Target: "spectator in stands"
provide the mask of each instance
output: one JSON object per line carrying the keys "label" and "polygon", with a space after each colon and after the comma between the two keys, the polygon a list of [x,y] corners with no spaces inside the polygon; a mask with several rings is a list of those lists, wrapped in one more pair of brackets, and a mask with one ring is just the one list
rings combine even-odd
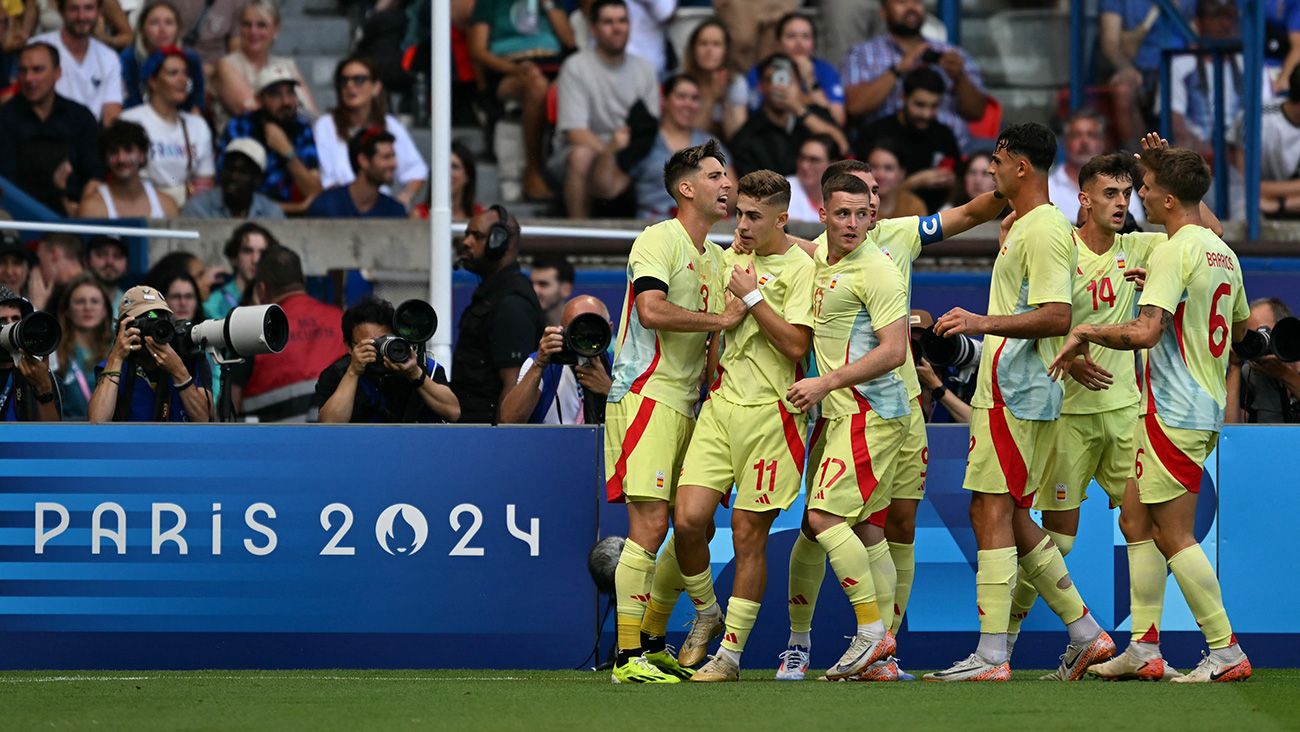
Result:
{"label": "spectator in stands", "polygon": [[386,300],[368,298],[347,310],[342,317],[343,340],[349,352],[321,372],[315,386],[314,404],[319,411],[319,421],[323,423],[437,423],[458,421],[460,414],[459,403],[450,386],[443,367],[436,360],[413,349],[408,360],[403,363],[394,363],[380,356],[374,345],[375,339],[392,334],[394,306]]}
{"label": "spectator in stands", "polygon": [[160,193],[152,181],[141,176],[144,166],[149,159],[150,139],[141,125],[123,118],[99,133],[99,148],[107,174],[105,182],[94,181],[87,186],[79,208],[79,217],[116,219],[125,217],[172,218],[178,216],[178,206],[170,196]]}
{"label": "spectator in stands", "polygon": [[[100,17],[94,28],[94,37],[112,49],[115,53],[119,53],[130,46],[134,38],[131,21],[124,9],[123,3],[118,0],[100,0]],[[133,11],[138,7],[131,2]]]}
{"label": "spectator in stands", "polygon": [[706,131],[721,140],[728,140],[739,131],[747,119],[750,89],[743,76],[732,70],[730,29],[717,18],[709,18],[700,23],[691,34],[687,45],[684,72],[698,87],[701,105],[691,127]]}
{"label": "spectator in stands", "polygon": [[1276,69],[1271,88],[1276,96],[1287,94],[1290,76],[1296,68],[1300,66],[1300,0],[1276,0],[1265,3],[1265,65]]}
{"label": "spectator in stands", "polygon": [[[1082,107],[1071,114],[1065,123],[1063,139],[1064,162],[1053,169],[1048,181],[1050,200],[1058,207],[1068,220],[1077,224],[1080,212],[1078,175],[1083,166],[1092,158],[1107,152],[1107,133],[1105,117],[1090,108]],[[1131,197],[1130,211],[1138,222],[1146,222],[1141,199],[1136,194]]]}
{"label": "spectator in stands", "polygon": [[945,90],[944,79],[932,67],[920,66],[907,73],[903,80],[904,103],[895,114],[880,118],[864,127],[859,134],[857,144],[858,158],[865,159],[865,152],[878,140],[891,140],[901,156],[900,163],[910,173],[901,187],[918,195],[925,203],[929,214],[938,211],[950,194],[954,178],[954,170],[962,154],[953,131],[936,118]]}
{"label": "spectator in stands", "polygon": [[[170,0],[150,0],[138,17],[135,42],[120,53],[124,87],[124,107],[128,109],[143,104],[148,93],[148,75],[142,72],[144,64],[154,52],[172,48],[181,48],[180,15],[176,5]],[[186,60],[189,83],[187,95],[179,108],[196,115],[202,115],[205,105],[205,76],[202,62],[197,53],[185,47],[181,52]]]}
{"label": "spectator in stands", "polygon": [[354,134],[348,144],[348,154],[356,176],[352,182],[329,189],[318,195],[309,208],[306,215],[319,218],[403,218],[408,215],[404,204],[383,193],[381,188],[392,185],[398,165],[394,136],[382,127],[368,127]]}
{"label": "spectator in stands", "polygon": [[564,349],[564,331],[578,314],[593,313],[608,321],[610,316],[604,303],[591,295],[581,295],[563,304],[561,322],[546,328],[537,348],[522,365],[516,386],[506,396],[501,406],[500,423],[556,424],[604,424],[606,398],[612,385],[612,362],[607,352],[591,359],[582,358],[578,364],[561,364],[550,361]]}
{"label": "spectator in stands", "polygon": [[[816,28],[811,18],[799,12],[786,14],[778,23],[775,30],[780,52],[784,53],[792,59],[803,82],[801,89],[806,104],[824,107],[830,112],[837,125],[843,127],[846,120],[844,105],[844,91],[839,72],[835,65],[821,58],[815,57]],[[757,90],[759,83],[758,67],[753,67],[746,78],[749,89]],[[753,93],[750,102],[751,108],[756,110],[761,106],[762,98]]]}
{"label": "spectator in stands", "polygon": [[947,206],[951,208],[963,205],[982,193],[993,191],[996,187],[988,171],[992,155],[986,150],[980,150],[967,155],[956,169],[953,188]]}
{"label": "spectator in stands", "polygon": [[32,43],[47,43],[57,50],[62,73],[57,82],[56,91],[61,95],[86,107],[101,124],[111,124],[122,110],[123,100],[122,73],[117,51],[92,36],[100,18],[101,0],[59,0],[58,4],[63,22],[62,29],[39,35],[32,39]]}
{"label": "spectator in stands", "polygon": [[890,140],[879,142],[868,151],[865,160],[870,166],[879,188],[878,193],[880,200],[876,216],[877,220],[910,216],[923,216],[927,214],[927,208],[923,200],[902,186],[907,176],[907,171],[900,162],[901,154]]}
{"label": "spectator in stands", "polygon": [[[1182,48],[1183,40],[1177,29],[1177,21],[1164,16],[1160,8],[1150,0],[1101,0],[1098,7],[1099,29],[1099,50],[1112,71],[1108,82],[1120,146],[1137,149],[1140,136],[1150,128],[1147,118],[1159,80],[1160,51],[1165,48]],[[1196,0],[1173,0],[1185,20],[1191,22]]]}
{"label": "spectator in stands", "polygon": [[525,197],[536,200],[548,200],[553,194],[543,175],[543,138],[546,122],[546,97],[566,52],[576,47],[573,32],[561,3],[551,1],[520,4],[512,0],[476,0],[467,40],[471,57],[483,70],[482,84],[485,92],[502,101],[514,100],[521,106],[525,153],[523,186]]}
{"label": "spectator in stands", "polygon": [[271,49],[280,27],[280,13],[274,0],[250,0],[242,6],[239,17],[239,42],[236,50],[223,57],[217,64],[211,80],[218,103],[213,110],[217,125],[223,126],[226,120],[256,111],[267,105],[262,93],[265,86],[263,76],[274,70],[274,77],[294,81],[295,110],[300,104],[310,120],[319,115],[318,107],[294,60],[290,57],[271,55]]}
{"label": "spectator in stands", "polygon": [[0,173],[56,214],[75,216],[86,182],[101,176],[101,165],[95,144],[98,128],[94,117],[85,107],[57,93],[56,84],[60,77],[59,52],[49,43],[37,42],[24,48],[19,54],[18,81],[20,94],[0,108]]}
{"label": "spectator in stands", "polygon": [[800,4],[799,0],[713,0],[714,11],[719,19],[731,31],[732,37],[730,59],[736,68],[747,69],[779,50],[774,29],[784,17],[797,10]]}
{"label": "spectator in stands", "polygon": [[655,70],[657,75],[662,76],[667,69],[667,37],[668,25],[677,8],[678,0],[628,0],[627,4],[629,16],[630,32],[628,47],[628,53],[647,60]]}
{"label": "spectator in stands", "polygon": [[572,297],[575,278],[574,266],[564,256],[549,256],[534,259],[529,275],[536,296],[543,313],[544,320],[547,326],[560,326],[565,303]]}
{"label": "spectator in stands", "polygon": [[224,318],[234,308],[239,306],[256,275],[257,266],[263,254],[269,249],[279,245],[278,240],[265,228],[257,223],[245,222],[234,229],[223,250],[233,274],[226,284],[214,290],[204,303],[204,311],[214,319]]}
{"label": "spectator in stands", "polygon": [[[1230,364],[1227,380],[1228,423],[1300,423],[1300,370],[1296,363],[1286,363],[1271,355],[1240,363],[1235,360]],[[1278,320],[1293,316],[1289,308],[1280,298],[1260,298],[1252,302],[1248,325],[1250,329],[1274,328]]]}
{"label": "spectator in stands", "polygon": [[232,376],[234,401],[237,411],[263,422],[308,421],[317,410],[313,405],[316,384],[321,372],[347,352],[338,336],[338,325],[344,313],[336,307],[319,302],[307,295],[301,261],[296,253],[283,245],[266,250],[258,264],[255,282],[257,302],[279,304],[288,318],[291,340],[280,354],[259,356],[250,360],[245,373]]}
{"label": "spectator in stands", "polygon": [[286,214],[273,200],[257,191],[264,179],[267,162],[266,150],[261,143],[249,136],[232,140],[225,146],[223,162],[219,171],[217,188],[192,196],[182,210],[182,216],[200,218],[247,219],[284,219]]}
{"label": "spectator in stands", "polygon": [[864,39],[873,38],[884,29],[879,0],[817,0],[819,27],[819,48],[823,57],[838,65],[852,48]]}
{"label": "spectator in stands", "polygon": [[152,53],[141,68],[149,90],[146,103],[126,110],[121,118],[142,125],[150,142],[150,153],[145,174],[161,191],[172,198],[178,206],[183,206],[191,195],[210,190],[214,184],[215,166],[213,158],[212,133],[204,118],[183,109],[190,85],[188,60],[178,48],[170,47]]}
{"label": "spectator in stands", "polygon": [[[164,293],[165,299],[172,308],[177,321],[190,321],[196,324],[206,321],[209,316],[203,307],[199,285],[193,276],[187,271],[177,271],[164,281],[160,291]],[[211,375],[210,390],[216,404],[222,386],[219,366],[208,352],[203,355],[208,363],[208,369]]]}
{"label": "spectator in stands", "polygon": [[595,43],[593,48],[580,51],[567,59],[562,66],[557,84],[558,117],[556,150],[547,167],[555,180],[563,180],[566,211],[572,218],[588,218],[595,193],[589,186],[589,178],[594,162],[615,132],[629,123],[629,114],[638,103],[644,107],[643,112],[654,117],[659,116],[659,88],[653,68],[641,58],[627,55],[628,19],[626,4],[621,0],[595,0],[590,17]]}
{"label": "spectator in stands", "polygon": [[15,240],[5,240],[0,246],[0,286],[6,287],[16,294],[23,295],[27,294],[29,277],[37,263],[36,255],[28,248]]}
{"label": "spectator in stands", "polygon": [[[707,132],[692,127],[702,103],[699,88],[693,78],[684,74],[677,74],[664,81],[658,131],[643,158],[630,155],[639,149],[633,146],[630,128],[624,127],[615,132],[597,159],[592,171],[592,188],[612,196],[622,195],[630,187],[634,188],[638,218],[644,220],[661,220],[671,216],[676,204],[663,184],[663,166],[674,153],[684,148],[703,144],[711,138]],[[728,177],[737,179],[733,168],[728,166]]]}
{"label": "spectator in stands", "polygon": [[83,244],[80,236],[64,233],[48,233],[43,236],[37,247],[38,266],[29,276],[29,292],[32,303],[38,309],[57,315],[57,308],[67,283],[83,272]]}
{"label": "spectator in stands", "polygon": [[122,293],[120,285],[128,269],[128,249],[122,239],[112,236],[98,235],[92,237],[86,245],[86,261],[87,267],[96,280],[105,290],[108,296],[105,302],[110,309],[114,308]]}
{"label": "spectator in stands", "polygon": [[821,179],[829,164],[842,158],[841,152],[834,138],[823,134],[811,135],[805,140],[799,150],[796,166],[795,174],[786,177],[791,189],[791,200],[788,208],[789,220],[816,223],[820,222],[820,211],[823,205]]}
{"label": "spectator in stands", "polygon": [[[0,422],[25,421],[60,421],[59,395],[46,359],[25,353],[13,355],[6,349],[0,349],[0,391],[6,395],[5,403],[0,405]],[[34,310],[31,303],[7,288],[0,286],[0,326],[16,323]]]}
{"label": "spectator in stands", "polygon": [[267,66],[259,76],[257,86],[261,108],[230,120],[222,135],[220,147],[223,155],[228,142],[237,138],[252,137],[268,150],[264,178],[259,190],[277,203],[286,214],[302,214],[321,190],[319,163],[313,132],[309,120],[298,112],[298,98],[293,91],[301,82],[281,66]]}
{"label": "spectator in stands", "polygon": [[919,66],[933,66],[943,79],[946,91],[936,116],[937,121],[951,129],[964,150],[969,144],[970,134],[966,122],[978,120],[983,116],[988,99],[978,67],[965,51],[955,46],[926,40],[920,33],[927,13],[921,0],[885,0],[881,3],[886,32],[855,46],[844,60],[843,77],[846,88],[846,109],[850,118],[859,118],[868,122],[894,114],[903,106],[902,78]]}
{"label": "spectator in stands", "polygon": [[542,335],[545,320],[531,282],[521,274],[517,260],[520,234],[519,222],[501,206],[495,206],[471,219],[460,246],[460,263],[482,280],[459,321],[459,333],[453,356],[453,387],[461,408],[461,423],[496,423],[499,418],[498,408],[517,382],[520,368]]}
{"label": "spectator in stands", "polygon": [[760,64],[760,92],[764,99],[763,106],[749,118],[732,141],[736,169],[742,176],[759,169],[768,169],[786,176],[795,173],[798,154],[804,141],[814,134],[825,134],[831,137],[841,151],[848,148],[847,141],[825,108],[806,104],[800,91],[799,73],[788,56],[774,53]]}
{"label": "spectator in stands", "polygon": [[187,274],[197,282],[201,302],[206,301],[215,285],[228,274],[224,267],[218,266],[209,267],[204,260],[194,253],[184,250],[170,251],[151,266],[142,279],[142,284],[148,285],[161,292],[165,292],[166,288],[178,274]]}
{"label": "spectator in stands", "polygon": [[452,215],[453,220],[466,221],[484,209],[476,200],[477,186],[477,168],[474,156],[467,146],[458,141],[452,141],[451,148],[450,178]]}
{"label": "spectator in stands", "polygon": [[[1260,209],[1265,215],[1290,218],[1300,216],[1300,67],[1291,73],[1286,101],[1265,105],[1261,120],[1261,144],[1259,158],[1261,164]],[[1233,137],[1235,165],[1238,170],[1245,169],[1244,118],[1236,124]]]}
{"label": "spectator in stands", "polygon": [[180,12],[181,18],[180,27],[181,39],[187,48],[191,48],[201,57],[204,79],[213,80],[217,63],[228,53],[238,37],[239,16],[246,0],[174,0]]}
{"label": "spectator in stands", "polygon": [[386,96],[374,62],[352,55],[335,66],[334,85],[339,104],[327,114],[318,118],[312,126],[321,168],[321,185],[325,188],[350,184],[356,177],[348,153],[348,140],[363,129],[374,126],[383,129],[393,136],[397,167],[395,184],[386,184],[383,191],[396,199],[406,208],[410,208],[428,179],[429,169],[406,129],[398,119],[387,112]]}
{"label": "spectator in stands", "polygon": [[171,309],[159,291],[147,286],[136,286],[126,292],[120,302],[116,338],[107,358],[97,369],[96,385],[88,406],[88,418],[93,423],[122,422],[209,422],[212,416],[211,376],[206,358],[201,355],[183,358],[168,344],[159,344],[151,337],[142,337],[134,322],[138,319],[174,318]]}
{"label": "spectator in stands", "polygon": [[62,401],[61,416],[64,421],[85,421],[90,400],[96,385],[95,365],[107,359],[114,342],[112,305],[110,294],[98,279],[89,273],[84,273],[70,282],[60,306],[59,321],[63,336],[57,349],[50,359],[50,367],[60,385]]}

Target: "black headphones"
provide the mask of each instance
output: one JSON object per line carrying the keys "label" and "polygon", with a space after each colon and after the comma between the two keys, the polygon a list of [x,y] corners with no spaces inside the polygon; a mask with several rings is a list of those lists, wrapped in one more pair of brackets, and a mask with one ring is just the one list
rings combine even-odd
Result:
{"label": "black headphones", "polygon": [[498,220],[489,226],[486,236],[485,257],[493,261],[498,261],[504,256],[508,249],[512,236],[509,225],[510,215],[503,205],[495,204],[488,209],[498,214]]}

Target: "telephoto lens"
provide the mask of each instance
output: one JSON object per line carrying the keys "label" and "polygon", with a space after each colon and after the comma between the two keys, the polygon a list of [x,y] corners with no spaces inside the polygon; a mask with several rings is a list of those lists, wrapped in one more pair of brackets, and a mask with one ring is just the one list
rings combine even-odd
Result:
{"label": "telephoto lens", "polygon": [[20,352],[39,357],[47,356],[56,350],[61,340],[61,329],[56,318],[48,313],[37,311],[29,314],[16,323],[9,324],[0,328],[0,345],[13,356]]}
{"label": "telephoto lens", "polygon": [[160,345],[170,344],[176,334],[175,323],[163,314],[156,311],[132,320],[130,326],[138,329],[142,340],[146,338],[153,338],[154,342]]}
{"label": "telephoto lens", "polygon": [[378,353],[379,357],[393,364],[398,365],[406,363],[411,357],[413,351],[411,343],[396,335],[388,334],[375,339],[373,344]]}
{"label": "telephoto lens", "polygon": [[938,335],[930,328],[921,333],[921,349],[925,357],[931,364],[941,367],[951,367],[961,370],[978,363],[982,350],[982,342],[962,334],[947,337]]}
{"label": "telephoto lens", "polygon": [[564,332],[564,348],[551,360],[555,363],[566,364],[576,364],[580,358],[594,358],[607,349],[612,339],[612,331],[609,322],[596,313],[587,312],[575,316]]}

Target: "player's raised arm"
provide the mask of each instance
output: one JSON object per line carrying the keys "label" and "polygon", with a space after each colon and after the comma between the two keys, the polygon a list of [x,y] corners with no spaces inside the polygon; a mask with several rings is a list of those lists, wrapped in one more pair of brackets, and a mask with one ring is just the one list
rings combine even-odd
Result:
{"label": "player's raised arm", "polygon": [[[1006,198],[994,190],[979,195],[965,204],[942,211],[935,215],[939,218],[940,227],[937,238],[923,238],[923,243],[927,244],[955,236],[996,218],[1007,206]],[[925,219],[931,217],[923,217],[923,224]]]}

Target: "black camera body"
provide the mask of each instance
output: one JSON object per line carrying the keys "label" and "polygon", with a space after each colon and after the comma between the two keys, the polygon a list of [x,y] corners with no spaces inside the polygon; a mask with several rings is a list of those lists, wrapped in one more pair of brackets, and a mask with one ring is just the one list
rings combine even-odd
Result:
{"label": "black camera body", "polygon": [[417,346],[393,334],[388,334],[374,339],[373,344],[380,358],[394,364],[402,364],[408,361]]}
{"label": "black camera body", "polygon": [[1239,357],[1248,360],[1255,360],[1272,355],[1284,362],[1300,361],[1300,319],[1293,317],[1286,317],[1277,321],[1273,328],[1261,327],[1255,330],[1248,330],[1242,340],[1233,347]]}
{"label": "black camera body", "polygon": [[597,314],[588,312],[575,316],[563,333],[564,347],[551,359],[552,363],[573,365],[578,364],[581,360],[594,358],[607,349],[612,339],[612,330],[609,322]]}
{"label": "black camera body", "polygon": [[931,327],[923,332],[920,339],[921,351],[925,358],[933,365],[939,367],[951,367],[960,371],[979,363],[983,346],[982,342],[963,334],[945,337],[937,335]]}
{"label": "black camera body", "polygon": [[141,340],[151,337],[158,345],[170,345],[176,337],[180,326],[169,313],[155,311],[156,317],[135,317],[128,326],[139,330]]}
{"label": "black camera body", "polygon": [[433,337],[437,327],[437,316],[432,306],[421,300],[412,299],[403,302],[395,308],[391,326],[393,333],[378,337],[372,341],[380,359],[396,365],[406,363],[412,355],[424,353],[424,344]]}

